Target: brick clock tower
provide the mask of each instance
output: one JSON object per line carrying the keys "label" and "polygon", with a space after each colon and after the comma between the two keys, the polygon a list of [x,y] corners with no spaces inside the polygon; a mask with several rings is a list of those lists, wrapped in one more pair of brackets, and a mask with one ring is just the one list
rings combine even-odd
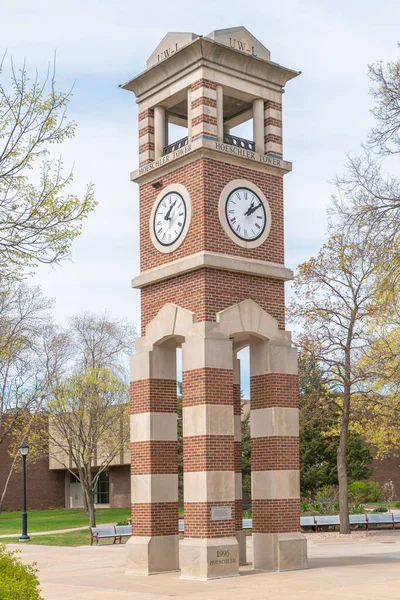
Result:
{"label": "brick clock tower", "polygon": [[[207,579],[238,575],[240,564],[246,563],[246,539],[242,531],[241,420],[240,370],[237,351],[250,346],[251,412],[252,524],[253,568],[268,570],[301,569],[307,566],[306,541],[300,532],[297,358],[284,319],[284,283],[293,276],[284,264],[283,175],[291,170],[291,164],[283,159],[281,102],[284,85],[299,73],[272,62],[269,50],[242,26],[201,36],[190,33],[168,33],[147,61],[147,70],[121,87],[136,93],[139,110],[139,168],[130,177],[140,185],[140,273],[133,281],[133,287],[141,289],[142,331],[131,366],[131,474],[133,535],[127,544],[128,573],[147,574],[181,570],[181,577]],[[176,349],[182,347],[184,539],[178,540],[178,467]],[[253,119],[253,140],[234,137],[232,128]],[[185,138],[169,143],[169,124],[186,127]]]}

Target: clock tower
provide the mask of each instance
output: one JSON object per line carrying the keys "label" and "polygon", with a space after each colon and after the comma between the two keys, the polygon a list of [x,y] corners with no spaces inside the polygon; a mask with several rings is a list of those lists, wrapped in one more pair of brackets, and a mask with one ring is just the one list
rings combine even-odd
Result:
{"label": "clock tower", "polygon": [[[192,33],[168,33],[147,61],[147,69],[121,87],[136,93],[139,116],[139,168],[130,175],[140,188],[140,273],[133,280],[133,287],[141,289],[142,331],[131,364],[131,475],[133,535],[127,545],[128,571],[138,575],[180,570],[182,578],[209,578],[235,576],[246,559],[246,541],[242,528],[241,390],[238,351],[250,347],[252,507],[253,567],[260,569],[282,570],[306,568],[306,541],[300,532],[297,358],[289,333],[285,331],[284,284],[293,274],[284,264],[283,176],[291,170],[291,164],[282,157],[282,95],[285,84],[300,73],[271,62],[270,51],[242,26],[199,36]],[[178,468],[176,348],[182,347],[182,371],[184,540],[178,541]],[[250,141],[234,135],[234,127],[252,119],[253,135]],[[175,142],[169,138],[175,124],[184,128],[184,137]]]}

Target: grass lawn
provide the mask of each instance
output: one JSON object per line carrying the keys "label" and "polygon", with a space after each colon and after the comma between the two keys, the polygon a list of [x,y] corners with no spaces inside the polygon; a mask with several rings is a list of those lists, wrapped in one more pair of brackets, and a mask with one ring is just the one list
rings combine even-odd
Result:
{"label": "grass lawn", "polygon": [[[65,529],[85,526],[89,526],[89,516],[84,514],[83,509],[59,509],[55,510],[36,510],[28,511],[28,533]],[[21,511],[3,512],[0,516],[0,535],[19,533],[21,530]],[[98,509],[96,512],[96,520],[97,524],[115,523],[127,520],[130,516],[130,509]]]}
{"label": "grass lawn", "polygon": [[[73,532],[69,533],[38,536],[30,533],[31,540],[28,542],[24,542],[24,544],[30,544],[52,546],[80,546],[84,545],[86,546],[90,545],[90,535],[88,530]],[[17,538],[6,538],[0,539],[0,543],[10,544],[11,543],[19,543]],[[113,541],[109,539],[99,540],[99,545],[104,545],[109,544],[113,545]],[[124,544],[130,538],[126,537],[121,539]]]}

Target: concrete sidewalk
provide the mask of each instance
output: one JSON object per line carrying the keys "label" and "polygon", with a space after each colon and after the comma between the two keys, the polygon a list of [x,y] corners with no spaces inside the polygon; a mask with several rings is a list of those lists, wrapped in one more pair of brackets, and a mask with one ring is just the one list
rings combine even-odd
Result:
{"label": "concrete sidewalk", "polygon": [[[145,577],[129,576],[125,574],[125,547],[117,545],[93,547],[53,547],[29,545],[9,545],[22,550],[23,562],[37,561],[40,572],[40,579],[45,600],[165,600],[175,597],[184,600],[291,600],[301,597],[310,600],[330,600],[347,598],[354,600],[400,600],[400,532],[375,532],[368,534],[339,538],[325,534],[309,536],[309,570],[282,573],[256,572],[249,566],[241,568],[239,577],[205,582],[181,580],[178,573]],[[252,549],[251,537],[248,537],[248,559],[251,560]]]}
{"label": "concrete sidewalk", "polygon": [[[80,531],[85,530],[89,530],[89,526],[85,526],[81,527],[68,529],[56,530],[41,532],[28,532],[30,536],[42,536],[54,534],[59,534]],[[18,538],[21,536],[21,532],[16,534],[10,534],[0,535],[0,539],[5,538]]]}

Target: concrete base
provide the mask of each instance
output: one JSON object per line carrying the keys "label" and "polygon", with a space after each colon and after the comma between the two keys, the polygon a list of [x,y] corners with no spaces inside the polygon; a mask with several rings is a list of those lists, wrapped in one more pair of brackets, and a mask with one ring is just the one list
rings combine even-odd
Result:
{"label": "concrete base", "polygon": [[280,571],[303,569],[308,568],[307,559],[307,539],[300,533],[278,533],[274,534],[264,533],[253,533],[253,565],[256,569]]}
{"label": "concrete base", "polygon": [[171,535],[167,536],[132,536],[126,544],[126,564],[127,568],[126,573],[133,575],[147,575],[170,572],[179,570],[179,539],[178,535]]}
{"label": "concrete base", "polygon": [[228,538],[210,538],[206,539],[186,538],[181,542],[179,550],[180,556],[181,578],[186,579],[201,579],[205,580],[237,576],[239,573],[239,544],[235,537]]}
{"label": "concrete base", "polygon": [[239,565],[242,566],[247,564],[246,542],[246,536],[244,532],[240,530],[241,531],[236,531],[236,538],[238,542],[239,546]]}

